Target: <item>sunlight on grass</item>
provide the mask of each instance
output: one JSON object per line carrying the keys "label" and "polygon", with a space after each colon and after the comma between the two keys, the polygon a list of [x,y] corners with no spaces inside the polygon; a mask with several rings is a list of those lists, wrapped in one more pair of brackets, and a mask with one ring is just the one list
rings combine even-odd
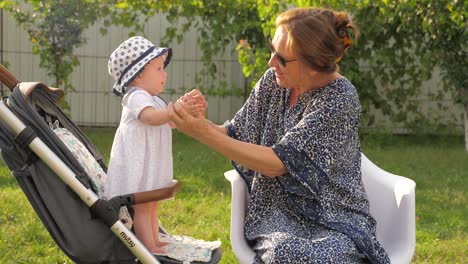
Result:
{"label": "sunlight on grass", "polygon": [[[370,136],[366,135],[363,139],[362,150],[369,159],[387,171],[413,179],[416,183],[416,217],[417,243],[413,263],[465,263],[468,258],[467,226],[468,212],[465,207],[468,203],[467,189],[468,183],[468,156],[464,151],[462,137],[416,137]],[[221,263],[238,263],[231,249],[229,237],[230,215],[230,185],[224,178],[223,173],[231,168],[230,162],[220,155],[203,145],[179,133],[174,131],[173,143],[174,177],[182,182],[182,188],[174,200],[162,201],[160,209],[161,224],[171,233],[207,240],[221,240],[223,255]],[[2,202],[0,206],[0,263],[72,263],[58,247],[45,229],[2,159],[0,159],[0,198]],[[115,128],[86,128],[85,133],[102,153],[107,164]]]}

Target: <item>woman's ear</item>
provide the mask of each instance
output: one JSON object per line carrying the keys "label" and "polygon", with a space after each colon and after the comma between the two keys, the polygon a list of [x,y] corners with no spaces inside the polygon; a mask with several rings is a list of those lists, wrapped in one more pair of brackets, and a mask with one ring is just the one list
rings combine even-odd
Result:
{"label": "woman's ear", "polygon": [[317,76],[319,73],[319,72],[315,70],[310,67],[305,67],[306,75],[312,78],[317,77]]}

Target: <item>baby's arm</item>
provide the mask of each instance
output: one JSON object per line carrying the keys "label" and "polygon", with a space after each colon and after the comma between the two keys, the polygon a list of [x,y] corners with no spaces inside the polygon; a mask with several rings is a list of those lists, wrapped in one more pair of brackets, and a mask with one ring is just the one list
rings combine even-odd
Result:
{"label": "baby's arm", "polygon": [[[175,124],[169,119],[168,112],[167,108],[163,109],[157,109],[153,107],[149,106],[141,111],[138,117],[140,121],[147,125],[158,126],[168,123],[171,128],[175,128]],[[202,113],[207,109],[204,107],[203,103],[197,103],[195,99],[191,99],[186,102],[181,101],[177,100],[176,104],[182,104],[187,111],[194,116],[198,115]]]}
{"label": "baby's arm", "polygon": [[165,107],[165,109],[157,109],[153,107],[149,106],[148,106],[141,111],[138,117],[138,119],[142,122],[147,125],[158,126],[163,125],[169,122],[170,120],[168,115],[168,111]]}

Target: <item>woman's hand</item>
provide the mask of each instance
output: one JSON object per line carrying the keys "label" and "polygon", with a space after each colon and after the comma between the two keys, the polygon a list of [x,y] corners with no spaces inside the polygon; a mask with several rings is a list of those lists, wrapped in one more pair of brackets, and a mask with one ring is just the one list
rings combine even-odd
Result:
{"label": "woman's hand", "polygon": [[188,101],[183,101],[180,99],[173,104],[178,107],[179,106],[183,107],[190,115],[195,116],[205,116],[206,109],[203,105],[203,104],[198,103],[192,99],[186,100]]}
{"label": "woman's hand", "polygon": [[189,113],[186,106],[184,102],[178,102],[174,104],[170,102],[167,108],[170,120],[175,124],[178,130],[198,140],[199,140],[205,135],[209,128],[209,124],[206,119],[204,115],[198,115],[194,116]]}

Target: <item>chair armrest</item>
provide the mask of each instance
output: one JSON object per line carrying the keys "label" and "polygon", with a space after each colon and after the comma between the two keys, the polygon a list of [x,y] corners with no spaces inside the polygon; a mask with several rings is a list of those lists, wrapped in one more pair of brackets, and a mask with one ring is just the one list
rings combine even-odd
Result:
{"label": "chair armrest", "polygon": [[244,231],[245,214],[247,209],[249,195],[247,189],[245,182],[235,170],[231,170],[224,173],[225,178],[230,181],[232,193],[231,198],[231,223],[230,234],[232,247],[235,254],[241,264],[253,263],[255,255],[255,252],[250,247],[245,238]]}
{"label": "chair armrest", "polygon": [[415,225],[415,182],[408,178],[390,173],[380,168],[372,162],[362,153],[361,167],[362,171],[362,178],[369,200],[371,215],[377,220],[377,238],[389,255],[390,259],[392,263],[410,263],[414,252],[416,242]]}
{"label": "chair armrest", "polygon": [[[361,160],[361,166],[363,177],[363,182],[365,186],[366,191],[376,190],[379,192],[381,188],[387,189],[392,191],[394,196],[394,200],[399,207],[401,200],[404,197],[402,196],[411,194],[414,190],[416,185],[414,181],[408,178],[390,173],[380,168],[371,161],[362,153]],[[370,177],[366,175],[372,175]]]}

